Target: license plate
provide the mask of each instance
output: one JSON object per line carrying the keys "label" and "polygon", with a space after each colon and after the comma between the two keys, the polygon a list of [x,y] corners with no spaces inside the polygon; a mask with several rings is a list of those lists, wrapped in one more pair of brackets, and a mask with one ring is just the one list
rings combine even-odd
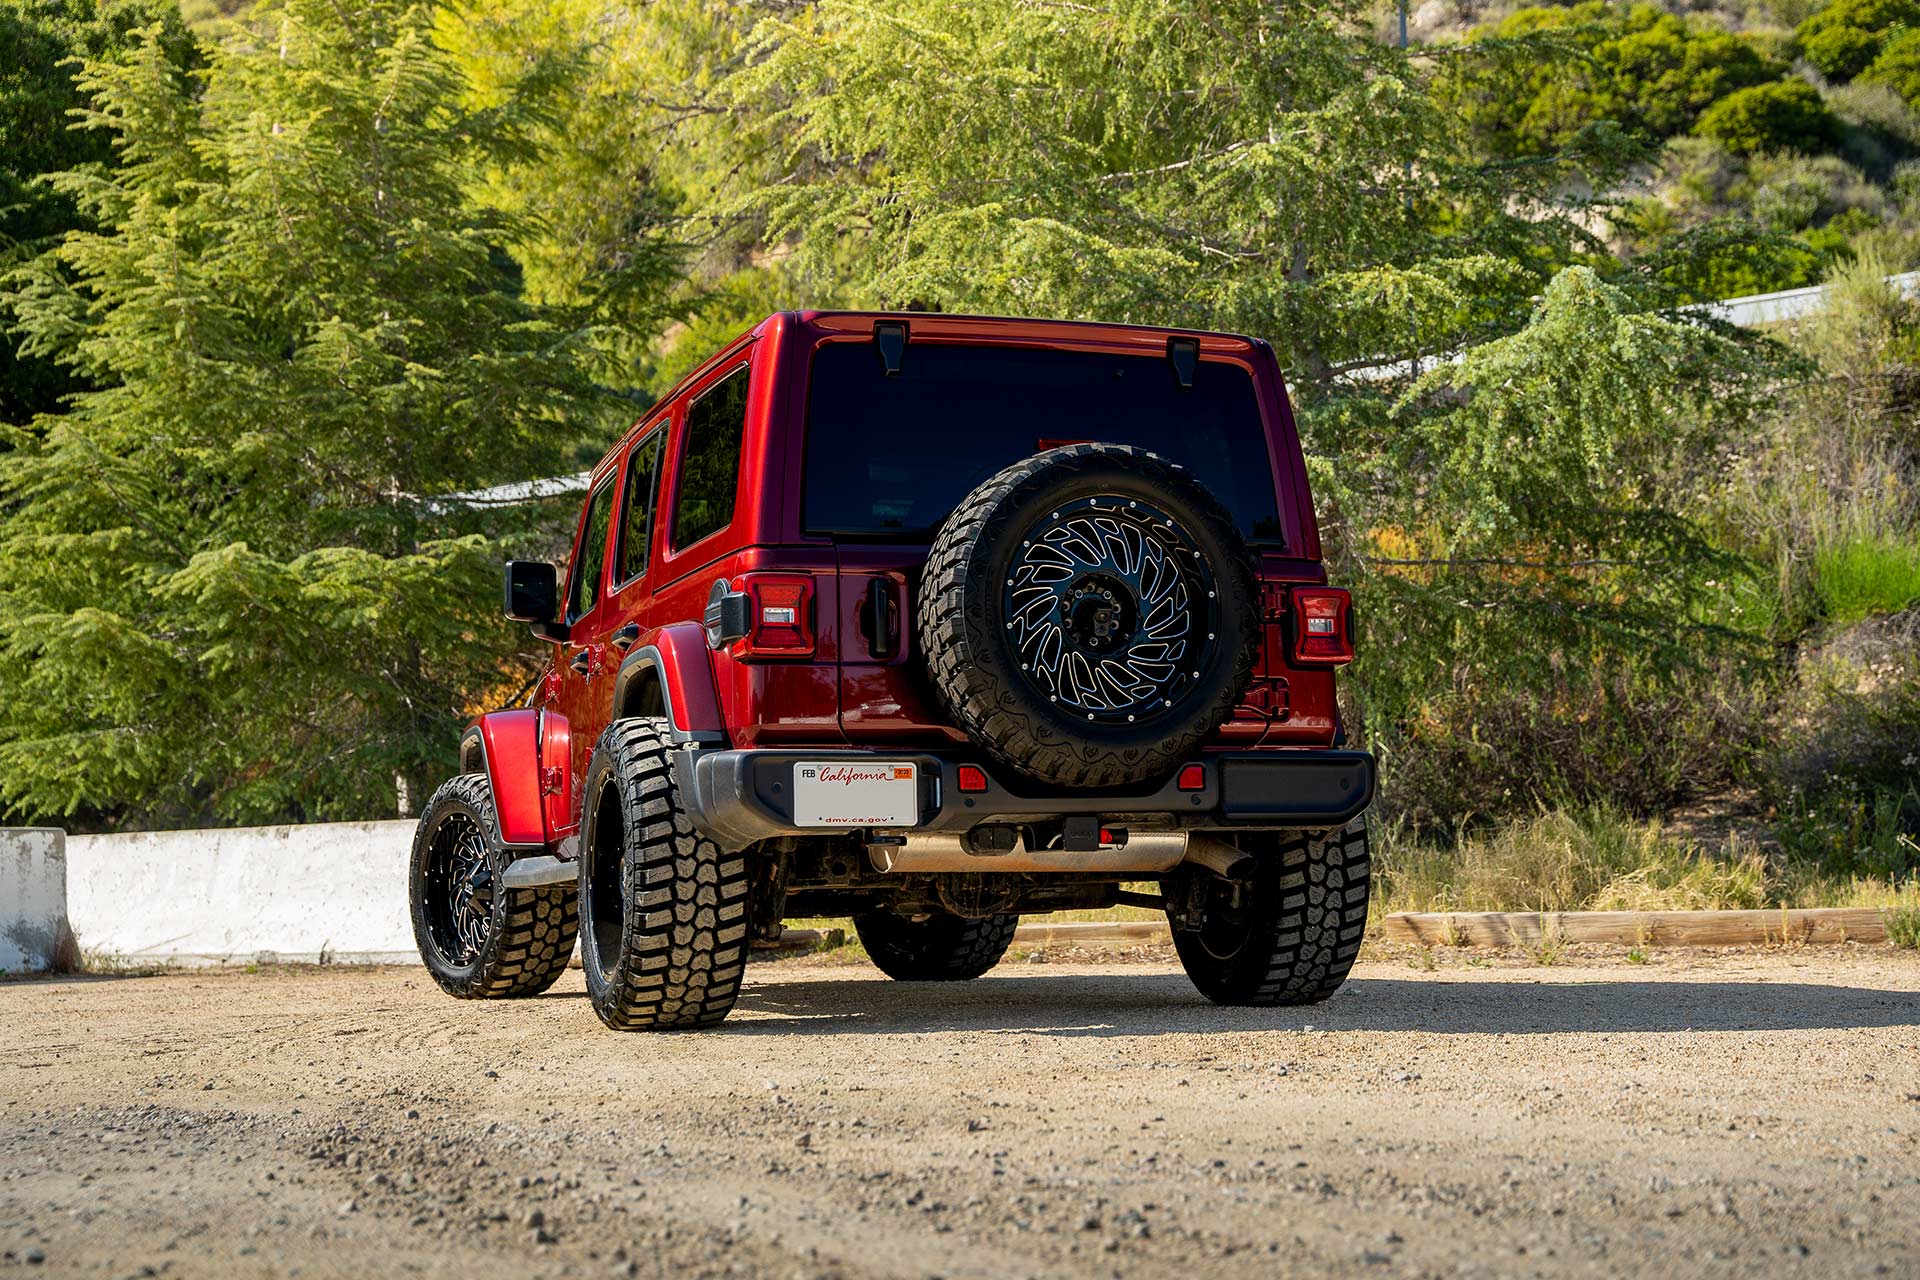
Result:
{"label": "license plate", "polygon": [[872,762],[799,762],[793,767],[794,824],[805,827],[909,827],[918,824],[917,766],[912,763],[880,761]]}

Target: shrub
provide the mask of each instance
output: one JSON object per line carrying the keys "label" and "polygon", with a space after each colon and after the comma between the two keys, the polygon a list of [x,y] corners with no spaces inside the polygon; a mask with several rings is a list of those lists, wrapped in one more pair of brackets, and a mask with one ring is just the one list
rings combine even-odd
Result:
{"label": "shrub", "polygon": [[1920,676],[1920,607],[1858,623],[1801,656],[1795,681],[1781,702],[1768,771],[1781,811],[1776,833],[1787,853],[1831,873],[1901,878],[1920,864],[1912,840],[1920,831]]}
{"label": "shrub", "polygon": [[1861,73],[1874,61],[1888,35],[1902,26],[1920,26],[1920,0],[1837,0],[1801,23],[1796,31],[1803,56],[1831,80],[1846,81]]}
{"label": "shrub", "polygon": [[1802,41],[1802,52],[1810,63],[1833,79],[1844,82],[1856,75],[1873,60],[1880,48],[1881,38],[1878,34],[1851,27],[1832,27],[1815,33]]}
{"label": "shrub", "polygon": [[1602,71],[1602,89],[1594,106],[1604,116],[1638,128],[1658,138],[1686,132],[1709,105],[1733,92],[1777,80],[1786,67],[1765,57],[1751,44],[1707,19],[1685,22],[1669,14],[1655,14],[1645,5],[1634,8],[1629,33],[1598,46],[1593,53]]}
{"label": "shrub", "polygon": [[1859,77],[1861,83],[1886,86],[1896,92],[1910,105],[1920,100],[1920,31],[1909,31],[1891,40]]}
{"label": "shrub", "polygon": [[1795,795],[1776,823],[1775,834],[1785,855],[1828,875],[1899,880],[1920,869],[1920,846],[1915,846],[1913,832],[1920,829],[1920,792],[1909,786],[1902,791],[1835,776],[1825,779],[1825,789],[1811,795]]}
{"label": "shrub", "polygon": [[1713,104],[1700,116],[1695,132],[1717,141],[1736,154],[1745,155],[1784,150],[1816,152],[1838,145],[1839,124],[1814,88],[1800,79],[1788,79],[1739,90]]}
{"label": "shrub", "polygon": [[1733,662],[1688,674],[1661,675],[1637,668],[1632,658],[1616,654],[1613,675],[1603,680],[1543,685],[1457,680],[1453,688],[1428,700],[1409,725],[1374,740],[1382,756],[1382,808],[1421,829],[1447,829],[1468,818],[1511,813],[1546,804],[1611,804],[1638,813],[1651,813],[1728,783],[1738,776],[1762,726],[1764,686]]}
{"label": "shrub", "polygon": [[1885,909],[1884,918],[1889,941],[1896,946],[1907,949],[1920,949],[1920,909],[1906,908]]}
{"label": "shrub", "polygon": [[1500,41],[1557,39],[1563,51],[1556,56],[1539,52],[1518,66],[1463,65],[1447,82],[1469,118],[1496,149],[1524,154],[1548,152],[1566,144],[1584,127],[1605,119],[1657,139],[1684,133],[1711,103],[1735,90],[1776,80],[1787,67],[1710,17],[1679,18],[1647,3],[1625,7],[1591,2],[1564,8],[1539,6],[1520,9],[1475,36]]}
{"label": "shrub", "polygon": [[1749,164],[1747,197],[1755,221],[1770,231],[1798,231],[1824,225],[1836,219],[1872,226],[1889,210],[1886,195],[1861,170],[1836,156],[1789,154],[1757,156]]}

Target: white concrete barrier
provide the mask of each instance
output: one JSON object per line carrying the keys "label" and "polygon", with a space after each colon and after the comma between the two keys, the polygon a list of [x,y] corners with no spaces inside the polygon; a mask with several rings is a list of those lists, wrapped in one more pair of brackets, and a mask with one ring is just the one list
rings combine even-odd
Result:
{"label": "white concrete barrier", "polygon": [[408,913],[408,862],[414,825],[410,820],[81,836],[67,838],[67,908],[82,949],[128,959],[188,964],[334,961],[350,963],[419,962]]}
{"label": "white concrete barrier", "polygon": [[0,974],[70,969],[77,958],[66,908],[66,872],[65,833],[58,828],[0,828]]}

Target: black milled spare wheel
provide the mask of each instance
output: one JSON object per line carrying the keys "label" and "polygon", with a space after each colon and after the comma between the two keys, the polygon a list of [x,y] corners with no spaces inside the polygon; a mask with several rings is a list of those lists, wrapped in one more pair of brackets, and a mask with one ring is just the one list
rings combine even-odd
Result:
{"label": "black milled spare wheel", "polygon": [[936,913],[918,921],[883,908],[853,915],[857,935],[876,966],[893,979],[905,981],[965,981],[981,976],[1000,962],[1012,942],[1019,916],[1011,914],[972,918]]}
{"label": "black milled spare wheel", "polygon": [[613,722],[596,743],[585,778],[580,891],[582,959],[590,1001],[603,1022],[616,1030],[691,1029],[717,1025],[734,1006],[748,953],[748,869],[745,854],[726,852],[695,829],[681,801],[669,757],[671,743],[663,719],[635,718]]}
{"label": "black milled spare wheel", "polygon": [[1034,779],[1067,787],[1111,787],[1163,778],[1229,715],[1248,685],[1258,639],[1259,607],[1252,559],[1226,511],[1187,471],[1158,455],[1119,445],[1083,444],[1047,450],[1003,470],[969,494],[944,524],[931,549],[919,598],[918,631],[936,689],[961,727],[993,758]]}
{"label": "black milled spare wheel", "polygon": [[416,829],[410,864],[410,912],[419,952],[432,977],[446,991],[460,998],[497,998],[535,995],[548,989],[564,972],[574,948],[577,926],[575,887],[569,884],[510,889],[499,882],[506,856],[493,845],[497,816],[485,775],[460,775],[441,786],[428,801]]}

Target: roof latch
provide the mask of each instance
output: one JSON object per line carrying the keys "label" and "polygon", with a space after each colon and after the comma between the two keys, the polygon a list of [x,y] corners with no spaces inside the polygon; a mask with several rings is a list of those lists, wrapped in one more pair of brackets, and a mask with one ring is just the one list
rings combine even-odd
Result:
{"label": "roof latch", "polygon": [[1199,339],[1189,336],[1169,336],[1167,346],[1168,358],[1180,386],[1189,389],[1193,386],[1199,351]]}
{"label": "roof latch", "polygon": [[882,362],[887,376],[896,376],[900,373],[903,355],[908,336],[907,324],[899,321],[880,321],[875,323],[873,331],[873,340]]}

